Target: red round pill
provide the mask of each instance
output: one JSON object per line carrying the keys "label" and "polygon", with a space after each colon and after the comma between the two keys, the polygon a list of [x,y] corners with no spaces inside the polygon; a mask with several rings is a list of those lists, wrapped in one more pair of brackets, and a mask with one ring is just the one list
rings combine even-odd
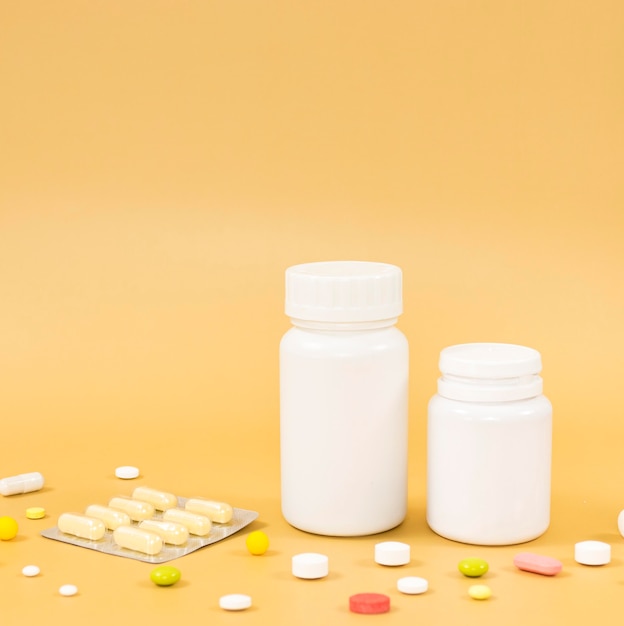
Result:
{"label": "red round pill", "polygon": [[349,607],[352,612],[363,614],[379,614],[387,612],[390,610],[390,597],[386,595],[377,593],[361,593],[353,595],[349,599]]}

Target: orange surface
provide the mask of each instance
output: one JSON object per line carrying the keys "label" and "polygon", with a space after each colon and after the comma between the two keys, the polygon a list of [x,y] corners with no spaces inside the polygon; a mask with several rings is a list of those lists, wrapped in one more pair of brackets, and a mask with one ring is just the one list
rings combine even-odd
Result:
{"label": "orange surface", "polygon": [[[617,0],[528,2],[254,2],[34,0],[0,7],[0,363],[0,476],[41,470],[48,485],[39,493],[0,499],[0,514],[18,518],[19,537],[0,543],[1,621],[5,625],[146,623],[346,624],[371,619],[380,624],[430,623],[507,624],[620,623],[624,547],[615,522],[624,504],[624,425],[620,393],[624,358],[624,190],[621,179],[624,160],[624,5]],[[409,515],[403,526],[377,537],[338,539],[306,535],[287,526],[279,511],[278,342],[290,324],[283,314],[283,272],[291,264],[332,258],[394,262],[404,270],[405,312],[399,324],[411,345]],[[543,354],[545,391],[555,407],[552,526],[542,538],[523,547],[483,548],[460,545],[435,536],[425,525],[425,405],[435,390],[439,349],[464,341],[508,341],[533,346]],[[206,495],[261,513],[251,528],[267,531],[272,544],[264,557],[247,554],[244,533],[176,561],[184,578],[172,588],[157,588],[149,581],[150,565],[63,545],[38,536],[62,513],[127,492],[140,483],[186,495]],[[492,599],[472,601],[456,563],[467,555],[488,559]],[[290,576],[290,557],[306,550],[329,554],[331,574],[322,581],[299,581]],[[522,549],[561,558],[565,570],[553,579],[517,572],[511,560]],[[412,564],[393,570],[373,564],[373,545],[381,539],[404,540],[412,546]],[[348,614],[348,596],[367,590],[391,595],[392,612],[375,618]],[[574,564],[573,543],[590,538],[611,543],[613,563],[597,569]],[[403,574],[427,577],[431,590],[421,597],[400,596],[394,585]],[[250,593],[255,606],[239,616],[218,609],[220,594]],[[113,478],[116,465],[138,464],[143,476],[131,484]],[[65,599],[56,592],[63,583],[76,583],[80,595]],[[27,580],[19,571],[30,562],[41,566],[41,576]],[[45,506],[45,520],[26,520],[28,506]]]}

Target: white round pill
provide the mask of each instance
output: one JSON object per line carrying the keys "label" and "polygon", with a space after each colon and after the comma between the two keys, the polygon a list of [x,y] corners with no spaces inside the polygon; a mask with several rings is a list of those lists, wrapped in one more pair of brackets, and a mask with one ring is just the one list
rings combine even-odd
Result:
{"label": "white round pill", "polygon": [[27,565],[22,569],[22,573],[24,576],[31,577],[37,576],[40,572],[40,568],[38,566],[34,565]]}
{"label": "white round pill", "polygon": [[237,611],[249,608],[252,604],[252,600],[250,596],[242,594],[229,594],[221,597],[220,596],[219,603],[220,608],[231,611]]}
{"label": "white round pill", "polygon": [[609,544],[599,541],[584,541],[575,544],[574,555],[575,561],[581,564],[588,565],[604,565],[609,563],[611,559],[611,548]]}
{"label": "white round pill", "polygon": [[623,510],[619,513],[617,522],[618,528],[618,529],[621,535],[624,536],[624,510]]}
{"label": "white round pill", "polygon": [[387,566],[398,566],[408,564],[410,561],[410,545],[400,542],[389,541],[387,542],[382,542],[375,545],[374,558],[376,563]]}
{"label": "white round pill", "polygon": [[69,584],[64,584],[66,585],[62,585],[59,589],[59,593],[64,596],[72,596],[77,594],[78,590],[78,589],[75,585]]}
{"label": "white round pill", "polygon": [[292,557],[292,574],[296,577],[304,579],[316,579],[324,577],[328,575],[328,556],[316,553],[302,553]]}
{"label": "white round pill", "polygon": [[138,468],[133,466],[121,466],[116,468],[115,472],[115,476],[118,478],[127,480],[129,479],[133,479],[138,477],[140,473]]}
{"label": "white round pill", "polygon": [[428,589],[428,582],[425,578],[411,576],[400,578],[397,582],[397,590],[405,594],[415,595],[425,593]]}

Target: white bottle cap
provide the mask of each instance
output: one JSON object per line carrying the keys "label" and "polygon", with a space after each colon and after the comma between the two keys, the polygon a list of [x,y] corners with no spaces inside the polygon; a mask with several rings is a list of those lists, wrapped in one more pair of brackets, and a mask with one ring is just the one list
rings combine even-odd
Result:
{"label": "white bottle cap", "polygon": [[376,563],[387,566],[398,566],[408,564],[410,561],[410,545],[401,542],[389,541],[375,544],[375,554],[374,559]]}
{"label": "white bottle cap", "polygon": [[31,472],[33,473],[28,473],[0,479],[0,494],[7,496],[31,492],[39,490],[44,486],[44,477],[38,472]]}
{"label": "white bottle cap", "polygon": [[438,381],[438,393],[443,397],[463,401],[510,401],[539,396],[542,392],[543,382],[539,374],[542,367],[540,353],[532,348],[513,344],[491,343],[471,343],[456,345],[443,349],[440,354],[439,368],[443,375]]}
{"label": "white bottle cap", "polygon": [[326,555],[314,553],[302,553],[292,557],[292,574],[296,577],[306,579],[315,579],[322,578],[328,575],[328,558]]}
{"label": "white bottle cap", "polygon": [[383,263],[356,261],[333,261],[303,264],[290,267],[286,270],[286,294],[285,313],[293,319],[316,322],[347,323],[395,320],[402,312],[402,274],[399,267]]}

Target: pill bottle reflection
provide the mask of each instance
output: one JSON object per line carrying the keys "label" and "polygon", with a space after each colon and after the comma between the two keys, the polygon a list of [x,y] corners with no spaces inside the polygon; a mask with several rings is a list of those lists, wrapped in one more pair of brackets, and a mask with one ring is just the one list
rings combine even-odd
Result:
{"label": "pill bottle reflection", "polygon": [[533,540],[547,531],[550,520],[552,409],[550,402],[542,393],[541,356],[535,349],[516,345],[492,343],[454,345],[441,351],[439,364],[442,375],[438,381],[438,393],[431,399],[428,410],[427,475],[427,521],[431,529],[443,537],[461,542],[480,545],[509,545]]}
{"label": "pill bottle reflection", "polygon": [[402,310],[402,274],[400,268],[390,264],[356,261],[338,261],[304,264],[291,267],[286,271],[286,312],[294,326],[283,336],[280,347],[281,499],[284,518],[294,527],[316,534],[339,536],[367,535],[384,531],[399,525],[405,517],[407,498],[407,440],[408,342],[395,325]]}

